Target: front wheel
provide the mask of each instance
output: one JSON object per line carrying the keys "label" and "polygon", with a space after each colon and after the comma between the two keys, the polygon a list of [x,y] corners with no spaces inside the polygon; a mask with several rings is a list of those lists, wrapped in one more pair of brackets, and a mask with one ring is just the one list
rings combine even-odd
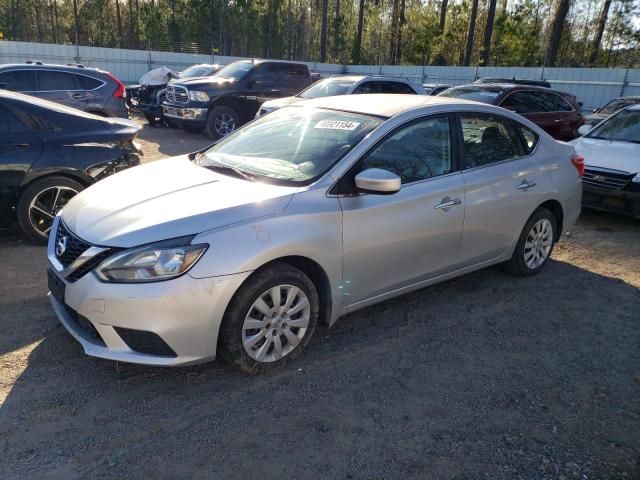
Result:
{"label": "front wheel", "polygon": [[218,140],[230,134],[238,128],[240,120],[238,115],[233,108],[225,106],[218,106],[211,110],[208,116],[205,128],[207,135],[213,139]]}
{"label": "front wheel", "polygon": [[220,346],[222,355],[227,361],[245,372],[254,374],[282,366],[298,356],[312,337],[318,321],[319,303],[317,291],[312,281],[302,271],[285,264],[279,264],[255,274],[238,290],[227,309],[220,332]]}
{"label": "front wheel", "polygon": [[520,276],[530,276],[538,273],[546,265],[554,247],[556,235],[556,220],[554,215],[548,210],[544,208],[539,208],[532,215],[527,222],[521,234],[511,259],[503,265],[504,269],[509,273]]}
{"label": "front wheel", "polygon": [[55,215],[78,193],[84,189],[83,185],[74,180],[59,176],[52,176],[36,181],[27,187],[20,196],[17,208],[17,217],[22,230],[33,240],[38,243],[46,243],[48,238]]}

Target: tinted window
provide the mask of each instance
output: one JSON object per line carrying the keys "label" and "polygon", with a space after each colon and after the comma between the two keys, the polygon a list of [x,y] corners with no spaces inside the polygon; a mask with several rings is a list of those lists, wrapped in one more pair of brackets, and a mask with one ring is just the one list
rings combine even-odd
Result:
{"label": "tinted window", "polygon": [[56,71],[39,70],[37,74],[38,78],[38,91],[76,90],[79,89],[79,85],[74,74]]}
{"label": "tinted window", "polygon": [[12,91],[24,92],[26,91],[34,91],[32,80],[32,72],[27,70],[20,70],[16,71],[0,72],[0,88]]}
{"label": "tinted window", "polygon": [[529,92],[522,91],[518,91],[508,95],[501,104],[502,107],[513,110],[518,113],[531,113],[539,111],[537,105],[537,100],[531,97]]}
{"label": "tinted window", "polygon": [[83,75],[77,75],[77,79],[79,80],[81,87],[85,90],[92,90],[97,88],[102,85],[103,82],[94,78]]}
{"label": "tinted window", "polygon": [[463,139],[463,164],[466,169],[490,164],[518,157],[524,155],[523,146],[510,120],[491,115],[461,115],[460,117]]}
{"label": "tinted window", "polygon": [[356,88],[353,92],[353,94],[364,94],[379,93],[379,82],[365,82],[356,87]]}
{"label": "tinted window", "polygon": [[382,93],[403,94],[415,94],[416,92],[408,85],[404,83],[398,82],[381,82],[382,86]]}
{"label": "tinted window", "polygon": [[504,92],[501,90],[497,90],[477,88],[450,88],[437,95],[440,96],[470,100],[490,104],[494,104],[495,100]]}
{"label": "tinted window", "polygon": [[214,75],[221,77],[237,80],[241,80],[243,78],[254,68],[254,64],[251,62],[237,62],[228,65],[224,67],[218,72]]}
{"label": "tinted window", "polygon": [[554,98],[555,111],[573,111],[573,109],[571,105],[561,96],[557,94],[548,94],[553,96]]}
{"label": "tinted window", "polygon": [[569,103],[559,95],[554,93],[538,91],[517,91],[507,96],[501,104],[502,107],[512,109],[521,114],[566,111],[572,111],[573,109]]}
{"label": "tinted window", "polygon": [[419,121],[402,128],[389,136],[362,161],[362,170],[369,168],[381,168],[397,174],[401,179],[403,184],[421,180],[449,173],[452,169],[452,162],[449,119],[445,117],[438,117]]}

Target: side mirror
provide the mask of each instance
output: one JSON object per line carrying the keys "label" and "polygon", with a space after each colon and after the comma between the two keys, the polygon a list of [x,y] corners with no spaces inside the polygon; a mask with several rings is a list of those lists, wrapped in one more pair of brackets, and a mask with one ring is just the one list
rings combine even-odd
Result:
{"label": "side mirror", "polygon": [[582,126],[578,128],[578,133],[583,136],[590,132],[593,128],[592,125],[582,125]]}
{"label": "side mirror", "polygon": [[370,168],[361,172],[355,176],[355,184],[358,190],[368,193],[377,194],[393,194],[398,192],[401,188],[401,180],[399,176],[387,170],[376,168]]}

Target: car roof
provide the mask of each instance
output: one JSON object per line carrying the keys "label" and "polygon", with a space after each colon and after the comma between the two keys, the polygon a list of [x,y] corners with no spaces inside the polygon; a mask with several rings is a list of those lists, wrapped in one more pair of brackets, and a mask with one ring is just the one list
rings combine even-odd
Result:
{"label": "car roof", "polygon": [[252,63],[257,65],[264,63],[273,63],[292,64],[303,65],[308,66],[304,62],[300,62],[283,60],[260,59],[259,59],[245,59],[241,60],[234,61],[228,64],[235,63]]}
{"label": "car roof", "polygon": [[497,83],[477,84],[468,84],[455,86],[454,89],[461,88],[470,88],[495,91],[502,90],[514,91],[523,90],[531,90],[545,92],[551,92],[562,95],[574,97],[576,96],[572,93],[550,88],[534,85],[530,85],[506,83]]}
{"label": "car roof", "polygon": [[51,70],[58,70],[71,71],[77,73],[89,72],[94,73],[107,73],[95,67],[89,67],[78,64],[69,65],[55,64],[50,64],[33,61],[29,63],[22,63],[4,64],[0,65],[0,70],[13,69],[11,70],[21,69],[30,70],[28,69]]}
{"label": "car roof", "polygon": [[412,109],[428,106],[433,106],[447,104],[462,104],[486,107],[486,105],[478,102],[445,97],[404,94],[367,94],[365,95],[353,95],[325,97],[307,100],[297,103],[293,106],[314,107],[382,117],[391,117]]}
{"label": "car roof", "polygon": [[329,80],[352,81],[357,82],[375,80],[384,81],[384,80],[401,82],[406,83],[414,83],[406,78],[397,76],[377,75],[338,75],[334,76],[328,77],[322,80]]}

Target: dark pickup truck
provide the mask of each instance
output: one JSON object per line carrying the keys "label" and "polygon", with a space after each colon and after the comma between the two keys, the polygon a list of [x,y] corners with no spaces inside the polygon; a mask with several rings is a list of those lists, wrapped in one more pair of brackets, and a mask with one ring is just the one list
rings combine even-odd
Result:
{"label": "dark pickup truck", "polygon": [[197,132],[205,131],[211,138],[218,139],[227,135],[243,124],[253,119],[261,104],[267,100],[294,95],[311,84],[311,76],[307,66],[301,63],[265,60],[243,60],[229,64],[212,77],[205,79],[186,80],[170,84],[167,88],[163,109],[164,115],[188,131]]}

